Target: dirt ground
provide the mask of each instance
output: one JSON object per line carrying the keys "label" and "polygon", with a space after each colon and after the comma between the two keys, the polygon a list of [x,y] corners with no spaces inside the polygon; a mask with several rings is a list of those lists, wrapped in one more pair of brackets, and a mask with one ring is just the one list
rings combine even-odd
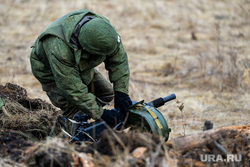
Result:
{"label": "dirt ground", "polygon": [[[117,30],[121,37],[126,51],[129,56],[129,62],[131,71],[130,88],[130,95],[133,100],[142,100],[149,101],[153,99],[175,93],[179,102],[173,101],[158,109],[164,114],[171,129],[170,139],[202,131],[205,120],[213,121],[215,128],[236,125],[244,125],[250,122],[250,50],[250,0],[242,0],[227,1],[207,0],[203,1],[191,0],[157,0],[153,1],[137,0],[118,0],[114,1],[108,0],[104,1],[98,0],[77,0],[73,2],[69,0],[46,0],[42,1],[30,0],[0,0],[0,84],[4,85],[9,82],[20,85],[26,89],[30,99],[39,98],[50,103],[40,84],[32,75],[29,61],[30,47],[42,30],[53,21],[67,13],[80,8],[85,8],[107,17]],[[97,68],[106,76],[108,76],[102,64]],[[181,111],[178,106],[183,103],[184,107]]]}
{"label": "dirt ground", "polygon": [[[211,121],[206,121],[202,133],[197,133],[170,139],[167,143],[158,136],[147,133],[141,133],[130,131],[122,131],[118,132],[106,130],[101,134],[101,140],[95,143],[89,142],[75,142],[70,144],[69,139],[60,129],[60,125],[56,121],[59,114],[50,104],[40,99],[32,99],[28,97],[26,90],[18,85],[8,83],[4,86],[0,84],[0,96],[5,104],[0,113],[0,158],[1,156],[0,166],[11,165],[15,164],[29,166],[83,166],[86,160],[94,166],[112,166],[112,164],[126,166],[162,166],[166,165],[173,166],[204,166],[208,165],[219,166],[244,166],[249,164],[249,159],[250,125],[225,127],[213,130]],[[222,156],[226,160],[228,154],[233,154],[241,158],[240,162],[223,161],[215,162],[201,162],[201,155],[209,155]],[[109,160],[107,165],[106,159]]]}

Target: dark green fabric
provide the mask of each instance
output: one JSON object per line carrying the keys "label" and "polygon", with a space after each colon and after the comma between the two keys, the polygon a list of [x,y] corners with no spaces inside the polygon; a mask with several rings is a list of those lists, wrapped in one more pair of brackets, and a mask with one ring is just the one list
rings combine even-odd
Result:
{"label": "dark green fabric", "polygon": [[90,53],[96,55],[102,55],[107,56],[105,55],[110,55],[116,50],[118,46],[120,41],[118,41],[118,35],[113,26],[107,21],[103,19],[97,18],[95,18],[86,23],[80,30],[79,37],[79,41],[84,50],[85,50]]}
{"label": "dark green fabric", "polygon": [[121,42],[118,49],[119,49],[117,53],[111,56],[107,56],[104,62],[105,63],[105,67],[109,72],[109,80],[113,83],[114,91],[122,92],[123,93],[128,94],[129,80],[130,72],[129,68],[127,55],[123,47],[122,42]]}
{"label": "dark green fabric", "polygon": [[[74,45],[70,43],[70,37],[77,23],[86,15],[91,15],[95,17],[101,18],[107,21],[108,20],[87,10],[79,10],[66,15],[54,22],[45,29],[38,38],[32,47],[33,47],[30,58],[32,71],[34,75],[42,84],[47,86],[52,85],[56,85],[61,94],[70,104],[75,105],[77,109],[81,110],[90,116],[95,119],[99,119],[103,112],[103,109],[96,103],[96,99],[94,95],[88,91],[88,86],[93,78],[94,76],[94,67],[98,66],[100,63],[104,62],[106,68],[109,72],[109,78],[113,85],[114,91],[119,91],[128,94],[129,70],[128,62],[126,53],[121,42],[119,44],[118,48],[115,53],[109,56],[103,55],[92,55],[82,58],[85,52],[81,48],[77,49]],[[71,111],[65,111],[66,114]]]}
{"label": "dark green fabric", "polygon": [[[53,105],[60,108],[64,111],[63,115],[67,117],[72,118],[74,114],[78,112],[79,111],[79,107],[78,107],[73,103],[69,102],[69,100],[65,98],[60,89],[54,84],[55,85],[43,85],[43,89],[45,90]],[[112,95],[114,94],[112,86],[101,74],[101,73],[96,70],[94,70],[94,72],[93,85],[92,82],[88,86],[88,92],[91,92],[91,90],[94,90],[94,92],[97,92],[93,94],[97,97],[102,97],[108,95]],[[91,116],[92,114],[88,112],[85,111],[85,113]]]}
{"label": "dark green fabric", "polygon": [[4,105],[4,103],[1,97],[0,98],[0,111]]}
{"label": "dark green fabric", "polygon": [[112,87],[111,83],[106,80],[105,78],[98,70],[94,69],[94,77],[92,81],[91,80],[91,84],[88,85],[88,88],[91,93],[95,94],[95,96],[100,97],[98,98],[105,96],[114,95],[113,87]]}

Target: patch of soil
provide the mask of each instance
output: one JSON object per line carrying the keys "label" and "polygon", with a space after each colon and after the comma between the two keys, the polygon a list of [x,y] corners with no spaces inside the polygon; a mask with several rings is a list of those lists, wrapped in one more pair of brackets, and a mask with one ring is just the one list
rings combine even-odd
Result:
{"label": "patch of soil", "polygon": [[15,101],[22,105],[24,107],[30,110],[42,110],[40,109],[49,110],[55,110],[52,105],[40,99],[30,99],[28,96],[26,89],[23,88],[15,84],[9,83],[8,82],[5,86],[1,85],[0,86],[0,97],[4,100],[8,100]]}
{"label": "patch of soil", "polygon": [[54,167],[70,167],[71,165],[69,157],[70,154],[66,152],[60,151],[57,150],[59,149],[51,148],[46,149],[48,150],[44,150],[37,152],[34,156],[35,162],[34,164],[30,164],[29,166],[34,167],[38,166],[41,167],[53,166]]}
{"label": "patch of soil", "polygon": [[0,156],[1,158],[5,157],[9,157],[13,160],[15,161],[19,161],[22,157],[22,151],[27,148],[33,145],[34,143],[22,135],[18,133],[14,132],[5,131],[1,131],[0,134]]}
{"label": "patch of soil", "polygon": [[40,143],[35,143],[31,146],[23,150],[22,155],[23,155],[19,162],[27,165],[31,167],[45,167],[49,166],[58,167],[71,167],[72,157],[73,148],[69,145],[68,141],[61,138],[55,138],[57,137],[54,138],[49,138],[46,140],[38,142]]}
{"label": "patch of soil", "polygon": [[33,136],[39,139],[44,139],[53,132],[55,134],[59,132],[60,127],[56,120],[59,112],[55,110],[52,105],[40,99],[33,99],[29,98],[25,89],[15,84],[8,83],[4,86],[0,85],[0,96],[4,102],[4,106],[2,112],[0,109],[0,127],[4,130],[17,130]]}

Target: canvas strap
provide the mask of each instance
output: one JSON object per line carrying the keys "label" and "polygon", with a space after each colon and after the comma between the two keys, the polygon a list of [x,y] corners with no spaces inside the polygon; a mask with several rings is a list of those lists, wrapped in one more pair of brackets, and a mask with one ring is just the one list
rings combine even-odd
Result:
{"label": "canvas strap", "polygon": [[70,41],[74,44],[79,48],[80,48],[80,44],[78,40],[78,38],[80,31],[81,27],[86,23],[94,18],[95,17],[89,16],[84,16],[81,21],[77,24],[74,30],[70,39]]}
{"label": "canvas strap", "polygon": [[148,108],[144,106],[143,105],[138,103],[138,105],[137,103],[135,107],[138,109],[143,107],[144,108],[145,108],[152,117],[157,125],[159,129],[162,129],[163,127],[160,122],[158,118],[154,112]]}

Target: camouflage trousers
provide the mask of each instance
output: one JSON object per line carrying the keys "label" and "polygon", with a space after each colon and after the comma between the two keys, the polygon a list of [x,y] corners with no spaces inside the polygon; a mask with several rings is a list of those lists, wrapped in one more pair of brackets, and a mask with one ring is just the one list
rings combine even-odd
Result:
{"label": "camouflage trousers", "polygon": [[[99,71],[95,69],[94,72],[94,76],[92,80],[88,86],[88,91],[96,96],[96,99],[98,104],[103,106],[108,103],[112,101],[114,97],[114,93],[113,88],[110,82],[106,79],[104,77]],[[57,88],[55,84],[53,85],[42,85],[43,89],[47,94],[50,100],[53,105],[59,108],[63,111],[63,115],[67,117],[67,118],[71,118],[80,110],[75,105],[70,103],[62,94],[60,90]]]}

